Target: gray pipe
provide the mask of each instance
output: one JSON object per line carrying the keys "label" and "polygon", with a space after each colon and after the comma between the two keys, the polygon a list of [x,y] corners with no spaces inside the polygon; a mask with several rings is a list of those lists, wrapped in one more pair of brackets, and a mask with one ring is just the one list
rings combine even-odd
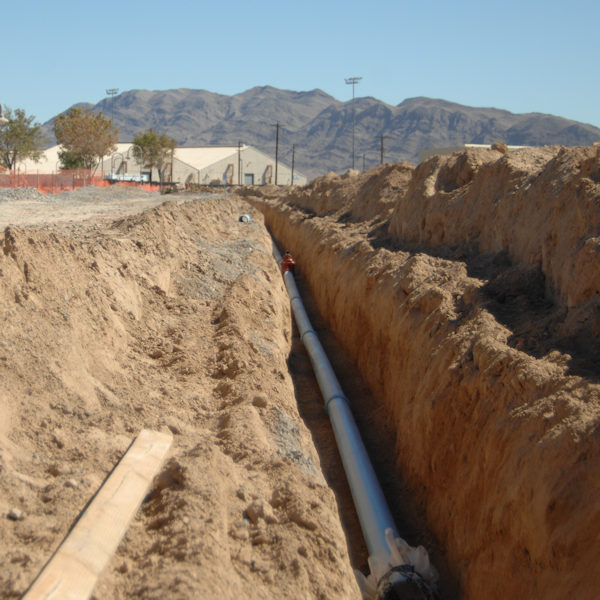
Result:
{"label": "gray pipe", "polygon": [[[394,537],[398,537],[396,527],[349,407],[348,401],[341,387],[325,352],[311,324],[298,291],[294,276],[291,271],[286,271],[283,275],[297,325],[304,345],[311,361],[333,429],[340,454],[368,550],[370,555],[382,557],[391,554],[385,533],[387,529],[391,529]],[[279,264],[282,258],[276,248],[274,252]]]}
{"label": "gray pipe", "polygon": [[[421,546],[414,548],[399,537],[396,527],[349,407],[349,404],[330,363],[311,324],[298,291],[292,271],[285,270],[283,277],[298,328],[319,385],[332,426],[363,534],[369,553],[370,574],[366,576],[359,571],[355,572],[364,600],[388,600],[400,598],[420,598],[434,600],[438,598],[436,588],[437,572],[430,563],[427,551]],[[280,265],[283,259],[273,243],[273,254]]]}

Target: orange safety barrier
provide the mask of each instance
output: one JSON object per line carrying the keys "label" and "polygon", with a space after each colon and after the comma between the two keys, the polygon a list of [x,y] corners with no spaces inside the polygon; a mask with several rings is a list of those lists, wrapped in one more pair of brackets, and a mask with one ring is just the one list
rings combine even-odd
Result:
{"label": "orange safety barrier", "polygon": [[104,178],[103,172],[80,169],[82,170],[65,170],[54,173],[22,173],[18,172],[0,173],[0,188],[36,188],[43,194],[53,194],[88,186],[105,187],[116,185],[139,188],[145,191],[160,191],[160,186],[156,184],[132,182],[118,182],[112,183]]}

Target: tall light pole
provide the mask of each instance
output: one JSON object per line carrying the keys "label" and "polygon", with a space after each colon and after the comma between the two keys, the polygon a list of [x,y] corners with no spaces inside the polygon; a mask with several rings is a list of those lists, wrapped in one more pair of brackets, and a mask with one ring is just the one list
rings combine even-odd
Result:
{"label": "tall light pole", "polygon": [[345,78],[345,83],[352,86],[352,119],[353,117],[352,126],[352,169],[356,168],[355,167],[355,105],[354,101],[355,97],[355,85],[359,83],[362,77],[352,77],[348,78]]}
{"label": "tall light pole", "polygon": [[118,93],[119,89],[117,88],[111,88],[106,90],[107,95],[111,96],[112,100],[111,101],[111,124],[113,124],[114,118],[114,96]]}

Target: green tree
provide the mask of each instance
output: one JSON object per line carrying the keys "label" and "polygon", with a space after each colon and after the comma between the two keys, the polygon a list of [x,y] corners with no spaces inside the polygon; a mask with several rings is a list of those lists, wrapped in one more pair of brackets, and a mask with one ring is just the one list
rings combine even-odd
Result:
{"label": "green tree", "polygon": [[84,169],[85,167],[83,158],[80,155],[68,150],[60,150],[58,154],[61,169],[69,170]]}
{"label": "green tree", "polygon": [[17,163],[27,159],[39,160],[42,154],[42,150],[45,140],[39,123],[34,123],[35,116],[27,116],[23,109],[15,109],[14,113],[10,108],[6,108],[5,119],[0,119],[0,164],[9,169],[14,169]]}
{"label": "green tree", "polygon": [[133,153],[138,163],[143,167],[152,169],[156,168],[158,172],[161,185],[164,181],[167,168],[171,165],[173,160],[174,150],[177,144],[175,140],[164,134],[160,135],[151,129],[136,136],[133,141],[134,148]]}
{"label": "green tree", "polygon": [[72,161],[78,156],[85,169],[96,169],[102,157],[115,151],[118,138],[118,129],[113,126],[112,122],[100,113],[93,113],[88,109],[73,108],[67,113],[63,113],[56,118],[54,129],[57,141],[70,154],[66,156],[67,160]]}

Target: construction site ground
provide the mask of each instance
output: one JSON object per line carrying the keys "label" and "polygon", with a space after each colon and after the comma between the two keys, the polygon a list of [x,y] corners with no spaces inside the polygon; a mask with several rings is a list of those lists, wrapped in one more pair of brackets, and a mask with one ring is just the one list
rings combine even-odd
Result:
{"label": "construction site ground", "polygon": [[600,393],[598,374],[600,318],[600,159],[595,148],[548,148],[516,151],[474,150],[413,164],[385,165],[362,174],[328,175],[301,189],[257,188],[231,193],[163,196],[114,187],[43,198],[36,191],[0,192],[0,319],[0,537],[0,597],[21,597],[137,433],[144,428],[171,432],[175,439],[167,462],[93,593],[96,598],[282,598],[359,598],[353,568],[366,572],[366,553],[330,429],[306,355],[296,335],[266,223],[277,240],[296,257],[298,281],[314,321],[352,405],[400,532],[413,545],[424,544],[439,572],[441,598],[595,598],[600,582],[595,566],[600,557],[598,492]]}

